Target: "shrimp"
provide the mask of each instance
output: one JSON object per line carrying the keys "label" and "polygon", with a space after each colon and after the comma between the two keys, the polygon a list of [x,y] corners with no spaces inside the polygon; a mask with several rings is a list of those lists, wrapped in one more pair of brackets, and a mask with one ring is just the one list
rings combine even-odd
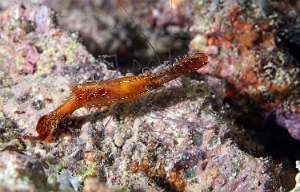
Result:
{"label": "shrimp", "polygon": [[42,141],[49,142],[53,142],[60,134],[57,129],[61,129],[58,126],[65,116],[72,113],[77,109],[83,107],[89,108],[94,107],[100,108],[105,107],[109,108],[113,105],[119,103],[123,103],[136,100],[147,93],[160,87],[165,83],[180,76],[197,70],[205,66],[209,61],[205,53],[199,52],[195,52],[190,56],[186,56],[182,59],[176,60],[174,64],[156,73],[152,73],[148,71],[142,76],[129,76],[116,79],[98,82],[92,82],[75,85],[71,88],[71,95],[64,103],[55,110],[41,117],[38,121],[36,128],[38,134],[38,138]]}

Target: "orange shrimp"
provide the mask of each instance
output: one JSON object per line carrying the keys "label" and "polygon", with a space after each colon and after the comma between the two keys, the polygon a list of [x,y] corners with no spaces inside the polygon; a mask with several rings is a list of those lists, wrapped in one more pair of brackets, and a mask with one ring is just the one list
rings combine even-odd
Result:
{"label": "orange shrimp", "polygon": [[204,66],[209,62],[205,53],[199,52],[195,52],[190,56],[186,56],[182,59],[177,60],[174,64],[159,72],[153,74],[149,71],[143,76],[130,76],[117,79],[98,82],[91,82],[73,86],[71,95],[66,102],[50,113],[41,117],[40,118],[37,124],[36,129],[38,136],[41,141],[52,142],[60,135],[57,132],[59,122],[67,115],[82,107],[96,107],[99,109],[105,106],[109,108],[113,105],[119,103],[123,103],[136,100],[137,99],[148,92],[162,86],[165,83],[182,75],[195,71]]}

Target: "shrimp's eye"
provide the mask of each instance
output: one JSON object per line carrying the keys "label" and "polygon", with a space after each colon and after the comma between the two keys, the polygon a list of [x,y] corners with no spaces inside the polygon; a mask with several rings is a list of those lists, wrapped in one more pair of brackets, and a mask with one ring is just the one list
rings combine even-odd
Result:
{"label": "shrimp's eye", "polygon": [[147,91],[152,91],[154,88],[152,84],[148,84],[146,87]]}

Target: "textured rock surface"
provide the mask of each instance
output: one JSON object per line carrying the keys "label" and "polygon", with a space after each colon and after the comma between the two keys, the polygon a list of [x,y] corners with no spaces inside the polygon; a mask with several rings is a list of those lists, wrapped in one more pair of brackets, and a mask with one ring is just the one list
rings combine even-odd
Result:
{"label": "textured rock surface", "polygon": [[[39,7],[27,4],[26,7],[22,5],[16,5],[12,6],[5,11],[1,13],[1,38],[0,45],[1,51],[0,55],[2,60],[0,64],[1,69],[1,80],[7,76],[12,77],[13,82],[20,74],[30,74],[43,75],[59,73],[63,73],[63,66],[74,65],[81,63],[88,63],[93,58],[85,49],[82,45],[72,38],[72,34],[68,32],[62,32],[60,28],[56,28],[55,19],[55,13],[44,5]],[[64,52],[58,51],[60,50],[64,50]]]}
{"label": "textured rock surface", "polygon": [[[56,21],[65,29],[69,31],[74,31],[73,36],[79,35],[80,39],[91,53],[97,57],[100,55],[106,55],[117,54],[121,70],[126,65],[125,72],[132,66],[133,61],[136,60],[140,63],[146,65],[147,62],[155,57],[153,50],[146,41],[148,38],[159,55],[160,60],[169,60],[169,48],[177,52],[179,56],[187,53],[189,38],[187,34],[189,23],[190,13],[191,15],[190,7],[186,1],[174,1],[172,10],[169,1],[148,1],[138,2],[130,0],[122,1],[122,6],[118,0],[113,0],[108,2],[100,0],[77,0],[71,1],[67,0],[63,1],[59,0],[41,0],[37,2],[33,0],[22,0],[10,1],[4,0],[0,2],[0,8],[8,7],[8,5],[13,5],[17,2],[24,3],[41,3],[55,10],[60,17]],[[130,17],[134,19],[138,27],[131,21]],[[130,15],[130,16],[124,11],[123,6]],[[147,36],[146,39],[141,31]]]}
{"label": "textured rock surface", "polygon": [[37,188],[41,190],[46,189],[47,185],[46,180],[46,176],[43,169],[42,163],[38,159],[19,153],[16,151],[2,151],[0,154],[0,179],[1,187],[6,190],[11,191],[33,191]]}
{"label": "textured rock surface", "polygon": [[[221,4],[215,3],[194,3],[195,14],[192,20],[193,24],[190,29],[193,39],[190,44],[191,50],[201,50],[206,52],[211,55],[211,62],[209,67],[199,70],[203,74],[209,74],[219,78],[223,78],[227,80],[226,89],[226,100],[236,112],[236,118],[240,121],[252,121],[254,127],[256,123],[261,123],[260,117],[267,116],[274,111],[277,122],[282,126],[288,129],[292,137],[299,140],[300,139],[299,128],[296,121],[291,121],[290,124],[286,123],[286,119],[298,118],[299,110],[299,69],[295,60],[293,60],[277,35],[277,29],[280,25],[282,16],[266,1],[251,1],[247,3],[242,3],[238,1],[225,1]],[[261,110],[263,114],[255,116],[255,110]],[[286,116],[285,120],[282,116]]]}
{"label": "textured rock surface", "polygon": [[[283,175],[279,167],[271,159],[264,157],[254,157],[240,149],[240,142],[247,134],[245,130],[236,126],[229,117],[232,111],[223,106],[224,95],[228,96],[228,92],[224,92],[224,82],[212,78],[210,82],[216,86],[216,91],[200,80],[198,75],[180,78],[167,84],[164,89],[157,90],[136,101],[113,107],[110,111],[93,109],[89,111],[83,108],[74,112],[73,116],[66,118],[64,123],[68,125],[67,135],[54,143],[42,143],[36,139],[35,126],[39,117],[51,111],[61,104],[69,95],[70,87],[73,83],[84,82],[92,79],[101,80],[113,79],[121,75],[117,71],[109,70],[105,64],[94,59],[77,40],[75,33],[64,31],[55,24],[54,13],[45,6],[15,5],[2,12],[1,16],[3,21],[0,42],[4,54],[5,64],[1,61],[0,66],[4,71],[1,81],[0,98],[0,122],[1,128],[0,145],[4,152],[16,151],[42,162],[44,172],[48,190],[90,190],[91,182],[103,187],[102,183],[117,191],[135,190],[140,191],[199,191],[199,189],[217,191],[273,191],[290,186],[280,180]],[[250,57],[254,56],[251,51],[241,48],[249,53],[240,58],[238,49],[231,44],[232,37],[219,44],[223,50],[233,49],[237,50],[236,55],[227,56],[218,62],[217,55],[221,55],[216,47],[214,37],[210,39],[204,35],[201,39],[212,41],[210,49],[204,49],[211,54],[211,66],[203,70],[202,73],[222,71],[224,79],[233,76],[230,82],[241,83],[250,81],[247,75],[242,82],[234,75],[235,71],[230,68],[232,62],[244,58],[239,65],[246,66],[247,62],[252,63]],[[198,21],[198,27],[202,27],[205,35],[209,29],[208,21]],[[246,147],[255,145],[263,153],[263,146],[245,139],[244,142]],[[33,50],[33,58],[24,57],[24,50]],[[41,181],[32,183],[31,187],[43,190],[38,183],[44,181],[41,176]],[[236,30],[246,30],[240,27],[239,22],[233,21]],[[212,3],[210,7],[201,7],[212,12],[216,9]],[[42,24],[36,20],[38,13],[42,13]],[[23,58],[20,67],[16,66],[16,61],[19,57]],[[222,60],[226,67],[219,70],[217,66]],[[35,170],[26,169],[31,176]],[[45,29],[38,28],[45,23]],[[24,29],[21,21],[26,21]],[[86,179],[92,177],[100,181]],[[7,58],[8,53],[11,53],[11,59]],[[191,45],[198,46],[194,40]],[[233,15],[239,9],[233,9]],[[195,10],[200,7],[195,3]],[[4,186],[10,189],[14,186]],[[88,2],[82,1],[84,6]],[[224,8],[231,9],[230,5]],[[3,7],[5,1],[1,1]]]}
{"label": "textured rock surface", "polygon": [[[300,190],[300,174],[298,173],[295,178],[296,183],[295,188],[292,189],[291,192],[296,192]],[[296,161],[296,167],[298,170],[300,172],[300,162],[298,161]]]}

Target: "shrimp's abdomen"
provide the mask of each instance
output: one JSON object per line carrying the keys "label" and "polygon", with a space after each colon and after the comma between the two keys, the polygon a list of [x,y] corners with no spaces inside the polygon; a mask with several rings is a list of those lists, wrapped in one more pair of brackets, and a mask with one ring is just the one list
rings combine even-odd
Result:
{"label": "shrimp's abdomen", "polygon": [[142,95],[148,92],[149,81],[149,77],[143,76],[128,76],[130,77],[125,77],[118,79],[100,82],[93,82],[84,84],[76,85],[72,88],[72,96],[71,98],[78,107],[97,107],[110,106],[117,103],[122,103],[132,101],[138,98]]}
{"label": "shrimp's abdomen", "polygon": [[149,91],[147,88],[149,84],[149,77],[145,76],[131,76],[129,77],[125,77],[118,79],[111,80],[100,82],[93,82],[82,84],[76,85],[72,87],[72,93],[70,97],[67,101],[52,112],[48,114],[41,117],[38,122],[36,128],[37,133],[40,140],[50,142],[54,141],[56,135],[60,135],[57,127],[59,123],[67,114],[71,114],[77,109],[83,107],[91,108],[92,107],[96,107],[99,109],[104,106],[109,107],[114,104],[118,103],[122,103],[135,100],[145,93]]}

